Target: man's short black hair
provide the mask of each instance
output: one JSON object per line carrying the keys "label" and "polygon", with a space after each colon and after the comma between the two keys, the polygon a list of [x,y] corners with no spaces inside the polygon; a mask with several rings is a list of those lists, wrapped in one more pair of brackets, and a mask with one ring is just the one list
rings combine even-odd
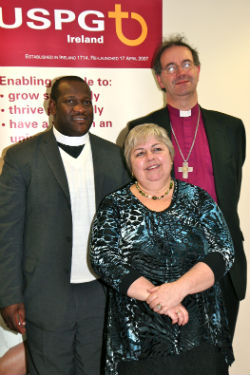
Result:
{"label": "man's short black hair", "polygon": [[81,77],[77,76],[63,76],[55,80],[53,84],[51,89],[51,93],[50,95],[52,100],[56,101],[59,95],[59,91],[58,90],[59,84],[63,81],[78,81],[84,83],[88,86],[87,84]]}

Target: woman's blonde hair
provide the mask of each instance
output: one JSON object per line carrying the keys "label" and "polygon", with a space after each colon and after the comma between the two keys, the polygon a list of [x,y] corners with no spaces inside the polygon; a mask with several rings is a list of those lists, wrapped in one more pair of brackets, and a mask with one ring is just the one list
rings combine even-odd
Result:
{"label": "woman's blonde hair", "polygon": [[131,154],[136,145],[146,140],[148,137],[153,136],[157,138],[161,142],[165,144],[169,150],[172,162],[174,158],[174,148],[172,143],[165,129],[153,123],[147,124],[141,124],[134,127],[128,134],[125,141],[124,146],[124,154],[128,168],[132,173],[131,163],[130,158],[131,160]]}

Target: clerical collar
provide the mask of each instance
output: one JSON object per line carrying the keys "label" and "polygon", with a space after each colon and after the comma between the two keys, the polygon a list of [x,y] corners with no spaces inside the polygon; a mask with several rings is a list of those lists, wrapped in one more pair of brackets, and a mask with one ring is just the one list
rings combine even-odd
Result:
{"label": "clerical collar", "polygon": [[175,108],[168,104],[167,107],[170,114],[175,116],[178,117],[190,117],[196,115],[197,115],[199,108],[198,102],[194,107],[189,110],[185,111]]}
{"label": "clerical collar", "polygon": [[89,140],[89,134],[87,133],[81,136],[75,137],[73,137],[67,136],[61,133],[54,127],[53,128],[54,135],[55,137],[57,142],[63,144],[70,146],[78,146],[86,144]]}

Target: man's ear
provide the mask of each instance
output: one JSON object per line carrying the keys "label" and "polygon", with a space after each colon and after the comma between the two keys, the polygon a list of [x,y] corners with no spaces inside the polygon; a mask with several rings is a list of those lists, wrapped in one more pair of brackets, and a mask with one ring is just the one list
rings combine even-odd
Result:
{"label": "man's ear", "polygon": [[48,106],[48,115],[55,115],[56,113],[56,102],[52,99],[51,98]]}
{"label": "man's ear", "polygon": [[197,65],[198,75],[198,79],[199,81],[200,71],[200,67],[201,69],[200,64],[198,67]]}
{"label": "man's ear", "polygon": [[156,75],[156,78],[159,85],[161,89],[165,89],[165,88],[161,80],[161,76],[160,75]]}

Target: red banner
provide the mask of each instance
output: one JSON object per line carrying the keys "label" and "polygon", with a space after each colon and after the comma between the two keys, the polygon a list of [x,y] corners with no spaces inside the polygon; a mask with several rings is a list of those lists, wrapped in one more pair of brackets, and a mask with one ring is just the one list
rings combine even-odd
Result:
{"label": "red banner", "polygon": [[156,46],[161,42],[162,26],[162,0],[149,1],[141,0],[111,1],[93,0],[89,2],[74,0],[70,1],[60,0],[47,1],[41,0],[36,1],[30,0],[2,0],[0,10],[0,24],[1,46],[0,66],[36,66],[59,67],[75,67],[150,68],[152,56]]}

